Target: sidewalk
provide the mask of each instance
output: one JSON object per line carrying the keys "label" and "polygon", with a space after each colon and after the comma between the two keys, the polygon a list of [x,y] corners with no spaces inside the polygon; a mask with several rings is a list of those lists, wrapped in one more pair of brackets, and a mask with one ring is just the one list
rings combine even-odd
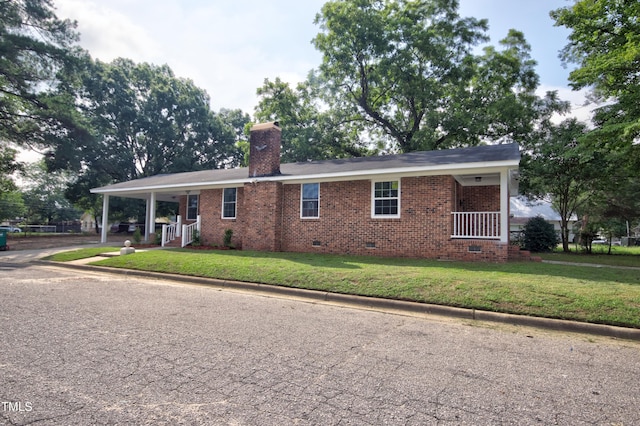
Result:
{"label": "sidewalk", "polygon": [[640,267],[619,266],[615,265],[596,264],[571,262],[559,261],[543,260],[542,262],[544,263],[560,265],[577,266],[589,267],[602,268],[613,268],[618,269],[635,270],[640,271]]}

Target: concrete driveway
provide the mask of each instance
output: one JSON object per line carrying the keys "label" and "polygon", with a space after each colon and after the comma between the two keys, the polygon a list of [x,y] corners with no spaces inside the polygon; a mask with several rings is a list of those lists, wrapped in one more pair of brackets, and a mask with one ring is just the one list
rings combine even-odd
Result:
{"label": "concrete driveway", "polygon": [[482,424],[623,424],[640,424],[640,344],[574,334],[568,335],[518,327],[473,324],[431,317],[405,316],[171,282],[18,263],[4,263],[0,279],[0,423],[52,425],[116,424],[232,424],[236,425],[341,424],[367,425]]}

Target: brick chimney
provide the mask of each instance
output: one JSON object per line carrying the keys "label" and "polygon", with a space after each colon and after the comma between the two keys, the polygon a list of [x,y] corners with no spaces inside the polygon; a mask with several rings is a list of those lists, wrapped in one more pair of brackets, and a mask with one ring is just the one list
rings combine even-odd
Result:
{"label": "brick chimney", "polygon": [[249,178],[257,177],[280,175],[281,131],[278,122],[269,122],[267,123],[257,124],[252,127],[250,131]]}

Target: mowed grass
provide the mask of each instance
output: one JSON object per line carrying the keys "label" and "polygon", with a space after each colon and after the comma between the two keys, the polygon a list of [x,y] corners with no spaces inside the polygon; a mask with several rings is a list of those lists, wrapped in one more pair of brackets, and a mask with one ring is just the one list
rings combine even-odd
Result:
{"label": "mowed grass", "polygon": [[90,248],[86,248],[68,251],[60,252],[54,255],[47,258],[48,259],[56,259],[54,261],[65,262],[97,256],[103,253],[114,252],[119,252],[120,247],[92,247]]}
{"label": "mowed grass", "polygon": [[[609,268],[558,265],[529,262],[512,262],[504,264],[449,262],[427,260],[291,253],[271,253],[244,251],[209,251],[174,249],[170,250],[154,250],[97,261],[95,265],[240,281],[253,282],[340,293],[379,297],[501,312],[615,325],[640,328],[640,271]],[[65,261],[57,255],[51,259]]]}

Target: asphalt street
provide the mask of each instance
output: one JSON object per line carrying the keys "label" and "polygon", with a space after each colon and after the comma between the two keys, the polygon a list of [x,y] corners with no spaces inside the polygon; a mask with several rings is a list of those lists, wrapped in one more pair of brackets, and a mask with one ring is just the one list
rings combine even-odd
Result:
{"label": "asphalt street", "polygon": [[640,346],[639,342],[424,316],[401,315],[161,280],[5,261],[0,266],[0,423],[14,425],[161,424],[296,425],[426,425],[491,424],[640,425]]}

